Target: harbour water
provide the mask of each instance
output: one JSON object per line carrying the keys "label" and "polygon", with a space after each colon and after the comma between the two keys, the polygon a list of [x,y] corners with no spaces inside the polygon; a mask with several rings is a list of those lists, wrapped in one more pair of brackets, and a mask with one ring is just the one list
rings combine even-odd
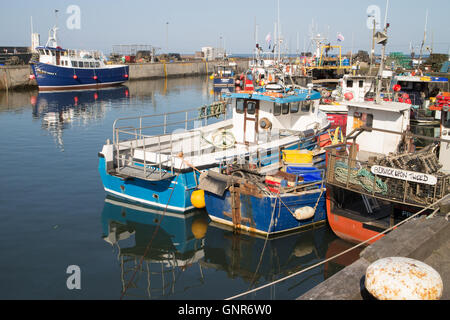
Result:
{"label": "harbour water", "polygon": [[[112,124],[116,118],[160,113],[196,107],[213,102],[212,81],[205,77],[132,82],[118,88],[95,91],[52,93],[39,93],[35,91],[0,93],[0,121],[2,148],[0,155],[0,214],[2,225],[0,240],[0,299],[127,299],[224,299],[283,277],[320,261],[351,246],[336,238],[327,225],[310,230],[270,240],[237,234],[213,225],[204,211],[197,211],[187,215],[163,214],[150,208],[144,208],[106,196],[97,170],[98,154],[106,140],[112,138]],[[298,276],[243,297],[243,299],[295,299],[358,258],[355,252],[349,257],[323,265]],[[79,266],[81,288],[69,290],[67,284],[71,273],[66,270],[71,265]]]}

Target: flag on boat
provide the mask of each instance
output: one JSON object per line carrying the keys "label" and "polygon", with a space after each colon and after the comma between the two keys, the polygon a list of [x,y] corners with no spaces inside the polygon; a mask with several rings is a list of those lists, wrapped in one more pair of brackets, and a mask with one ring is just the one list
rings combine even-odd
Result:
{"label": "flag on boat", "polygon": [[269,32],[265,38],[265,40],[269,48],[270,51],[271,43],[271,33]]}
{"label": "flag on boat", "polygon": [[345,40],[344,36],[340,33],[338,33],[337,36],[337,41],[344,41]]}

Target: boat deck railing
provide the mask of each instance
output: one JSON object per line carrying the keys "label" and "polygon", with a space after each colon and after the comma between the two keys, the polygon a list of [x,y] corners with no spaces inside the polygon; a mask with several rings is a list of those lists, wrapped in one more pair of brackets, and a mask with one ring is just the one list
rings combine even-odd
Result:
{"label": "boat deck railing", "polygon": [[92,58],[97,60],[101,60],[104,56],[104,55],[101,51],[89,50],[88,50],[68,49],[67,52],[69,57],[74,58],[81,59],[88,58]]}
{"label": "boat deck railing", "polygon": [[[198,108],[160,114],[121,118],[115,120],[113,126],[114,159],[116,166],[116,172],[119,176],[130,177],[135,177],[146,180],[157,181],[171,178],[174,174],[174,167],[182,167],[180,154],[174,154],[174,145],[183,145],[188,137],[191,141],[202,138],[201,128],[218,121],[227,119],[227,106],[225,101],[218,101],[211,105]],[[185,134],[183,133],[193,129],[198,129]]]}
{"label": "boat deck railing", "polygon": [[[327,185],[331,185],[367,196],[396,203],[424,208],[440,199],[450,192],[450,175],[439,172],[432,174],[436,179],[436,184],[428,184],[416,181],[420,181],[420,176],[424,177],[424,173],[418,173],[414,181],[410,181],[405,170],[399,169],[389,177],[375,174],[372,172],[372,168],[375,164],[368,161],[362,161],[356,160],[351,150],[348,155],[346,151],[339,151],[334,148],[327,152],[327,158],[326,181]],[[343,144],[342,149],[347,148]]]}

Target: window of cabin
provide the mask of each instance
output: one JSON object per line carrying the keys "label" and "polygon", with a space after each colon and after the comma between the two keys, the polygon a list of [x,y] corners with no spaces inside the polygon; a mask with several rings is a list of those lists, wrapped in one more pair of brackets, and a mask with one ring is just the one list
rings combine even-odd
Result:
{"label": "window of cabin", "polygon": [[310,111],[311,103],[311,101],[305,101],[301,102],[301,111],[307,113],[311,112]]}
{"label": "window of cabin", "polygon": [[98,68],[100,67],[100,63],[99,62],[95,62],[95,67]]}
{"label": "window of cabin", "polygon": [[236,112],[240,114],[244,113],[244,99],[236,99]]}
{"label": "window of cabin", "polygon": [[364,84],[364,82],[365,81],[361,80],[359,82],[359,88],[363,88]]}
{"label": "window of cabin", "polygon": [[293,102],[295,103],[290,103],[290,112],[293,113],[298,113],[299,109],[299,102]]}
{"label": "window of cabin", "polygon": [[448,111],[446,112],[441,112],[441,116],[443,117],[443,124],[442,124],[445,129],[446,129],[450,128],[450,112]]}
{"label": "window of cabin", "polygon": [[84,66],[85,68],[89,68],[89,62],[84,62]]}
{"label": "window of cabin", "polygon": [[45,53],[46,55],[50,55],[49,49],[48,51],[46,48]]}
{"label": "window of cabin", "polygon": [[55,51],[52,50],[50,51],[52,56],[55,56],[55,54],[56,56]]}
{"label": "window of cabin", "polygon": [[282,104],[282,114],[284,115],[289,114],[289,103],[286,103]]}
{"label": "window of cabin", "polygon": [[277,103],[274,103],[274,108],[273,113],[275,116],[279,116],[281,113],[281,104]]}
{"label": "window of cabin", "polygon": [[[372,128],[373,124],[373,114],[365,114],[363,115],[363,121],[364,119],[365,118],[365,126],[369,128]],[[365,117],[364,116],[365,115]]]}
{"label": "window of cabin", "polygon": [[77,69],[78,65],[78,61],[71,61],[72,65],[72,67],[76,67]]}
{"label": "window of cabin", "polygon": [[41,55],[45,55],[45,51],[42,49],[40,49],[38,50]]}
{"label": "window of cabin", "polygon": [[94,62],[90,62],[89,65],[90,63],[90,68],[94,68]]}
{"label": "window of cabin", "polygon": [[247,114],[254,115],[256,111],[256,102],[254,101],[247,101]]}
{"label": "window of cabin", "polygon": [[347,80],[347,86],[348,88],[352,88],[353,86],[353,80]]}
{"label": "window of cabin", "polygon": [[353,119],[353,129],[356,129],[361,127],[364,126],[368,128],[372,128],[373,124],[373,114],[364,113],[358,112],[354,112]]}

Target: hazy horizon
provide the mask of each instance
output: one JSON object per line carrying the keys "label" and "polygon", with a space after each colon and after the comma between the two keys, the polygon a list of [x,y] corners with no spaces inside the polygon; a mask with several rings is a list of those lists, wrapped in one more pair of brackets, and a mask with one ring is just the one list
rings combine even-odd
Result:
{"label": "hazy horizon", "polygon": [[[59,42],[63,48],[96,49],[108,53],[112,51],[112,46],[120,44],[147,44],[161,48],[160,52],[178,52],[184,54],[192,54],[206,46],[225,47],[229,54],[251,54],[255,46],[255,22],[258,30],[258,43],[267,50],[266,36],[270,33],[274,39],[274,25],[277,21],[277,0],[243,1],[230,0],[226,2],[195,0],[190,2],[178,0],[172,0],[169,8],[158,1],[144,1],[138,0],[131,3],[101,0],[93,1],[82,0],[76,1],[65,1],[48,0],[36,1],[17,0],[3,5],[3,9],[0,15],[0,46],[30,46],[31,18],[33,16],[33,31],[40,33],[41,45],[47,41],[49,30],[56,22],[54,9],[58,9]],[[360,50],[370,51],[372,43],[372,31],[367,26],[367,8],[373,4],[380,8],[381,23],[384,24],[386,0],[345,0],[345,5],[329,0],[313,3],[304,1],[286,0],[279,0],[279,12],[281,33],[284,39],[284,49],[292,55],[298,51],[310,51],[310,27],[313,21],[322,35],[327,36],[332,45],[342,45],[343,53]],[[417,55],[424,36],[426,10],[428,10],[427,37],[423,53],[428,54],[425,48],[432,46],[435,53],[449,53],[450,43],[447,37],[450,30],[450,23],[447,16],[450,11],[450,2],[446,0],[415,1],[391,0],[389,4],[388,19],[390,26],[388,31],[389,39],[387,52],[399,51],[409,53],[411,43]],[[72,5],[76,5],[80,10],[79,28],[69,28],[74,16],[66,10]],[[337,41],[337,34],[341,34],[346,38],[341,42]],[[376,53],[381,49],[378,45]]]}

